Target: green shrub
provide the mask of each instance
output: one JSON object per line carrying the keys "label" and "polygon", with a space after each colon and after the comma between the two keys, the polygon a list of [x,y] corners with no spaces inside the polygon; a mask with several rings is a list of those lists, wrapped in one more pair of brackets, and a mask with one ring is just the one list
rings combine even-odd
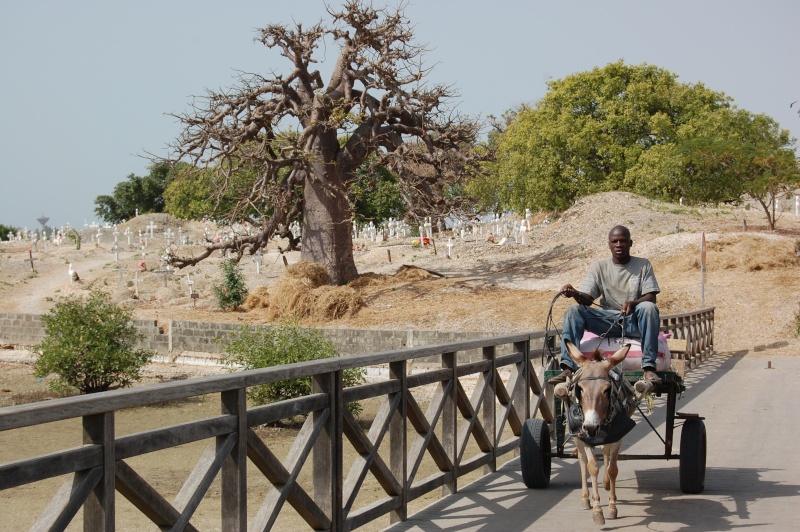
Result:
{"label": "green shrub", "polygon": [[81,236],[79,232],[72,228],[66,234],[67,239],[76,245],[76,250],[81,250]]}
{"label": "green shrub", "polygon": [[55,373],[56,377],[49,385],[52,390],[59,393],[66,393],[76,389],[83,393],[94,393],[118,387],[125,387],[140,379],[141,369],[155,353],[144,349],[134,349],[134,345],[144,337],[132,325],[132,312],[113,303],[107,293],[93,289],[85,300],[74,295],[59,299],[47,315],[41,316],[45,326],[45,338],[32,349],[38,355],[34,367],[34,373],[39,379]]}
{"label": "green shrub", "polygon": [[213,291],[216,298],[218,307],[224,310],[237,310],[245,300],[247,293],[247,289],[244,277],[236,261],[228,259],[222,262],[221,265],[223,276],[222,285],[213,285]]}
{"label": "green shrub", "polygon": [[[224,348],[223,359],[226,364],[237,369],[256,369],[338,356],[334,343],[316,331],[303,329],[293,322],[284,322],[276,326],[254,329],[246,326],[241,328],[239,337],[229,342]],[[248,389],[248,397],[257,406],[307,395],[312,392],[311,377],[301,378],[255,386]],[[365,371],[361,368],[352,368],[343,371],[343,387],[349,387],[365,382]],[[352,403],[347,406],[355,415],[361,412],[361,406],[357,403]]]}

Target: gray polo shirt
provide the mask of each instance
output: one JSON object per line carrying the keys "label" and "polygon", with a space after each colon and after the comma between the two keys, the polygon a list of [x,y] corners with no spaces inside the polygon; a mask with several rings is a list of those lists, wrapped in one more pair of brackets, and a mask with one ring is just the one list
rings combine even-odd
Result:
{"label": "gray polo shirt", "polygon": [[590,296],[594,299],[601,297],[599,303],[601,307],[614,310],[621,310],[623,302],[637,299],[644,294],[651,293],[659,294],[660,290],[653,271],[652,265],[649,260],[637,257],[631,257],[630,261],[623,265],[614,264],[612,259],[605,259],[592,264],[586,277],[580,286],[579,291]]}

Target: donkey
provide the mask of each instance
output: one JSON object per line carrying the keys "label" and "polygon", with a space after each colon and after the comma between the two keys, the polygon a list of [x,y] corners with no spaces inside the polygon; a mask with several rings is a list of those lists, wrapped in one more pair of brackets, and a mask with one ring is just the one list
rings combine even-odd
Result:
{"label": "donkey", "polygon": [[[582,509],[593,509],[593,519],[596,525],[606,524],[600,501],[598,482],[599,467],[594,452],[594,446],[602,445],[603,460],[605,468],[603,486],[609,493],[609,518],[617,519],[615,484],[618,473],[617,463],[621,445],[621,438],[636,425],[630,418],[636,407],[636,397],[641,397],[641,392],[649,392],[653,385],[645,382],[642,390],[637,384],[636,393],[623,377],[611,370],[624,360],[631,346],[627,344],[607,359],[599,350],[587,359],[573,343],[566,341],[568,353],[578,366],[578,370],[566,383],[558,385],[555,394],[567,397],[572,405],[568,410],[569,429],[576,437],[582,482]],[[591,503],[587,483],[587,467],[592,483]]]}

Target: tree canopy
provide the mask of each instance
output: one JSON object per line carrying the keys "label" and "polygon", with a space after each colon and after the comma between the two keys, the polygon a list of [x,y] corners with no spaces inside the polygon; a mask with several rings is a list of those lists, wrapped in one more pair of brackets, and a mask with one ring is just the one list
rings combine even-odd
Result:
{"label": "tree canopy", "polygon": [[0,224],[0,240],[10,240],[8,235],[11,234],[15,235],[19,230],[19,228],[12,226],[8,225]]}
{"label": "tree canopy", "polygon": [[172,176],[173,169],[170,165],[162,162],[152,164],[149,168],[149,175],[141,177],[131,173],[126,180],[119,183],[114,187],[113,195],[102,195],[97,197],[95,201],[95,213],[103,220],[110,223],[117,224],[134,217],[138,210],[138,214],[164,212],[164,191]]}
{"label": "tree canopy", "polygon": [[[285,73],[240,74],[236,86],[223,91],[209,91],[203,98],[196,98],[190,111],[177,115],[184,128],[173,146],[172,160],[190,162],[196,177],[209,170],[214,173],[215,198],[222,198],[235,186],[235,177],[242,167],[256,170],[256,177],[248,191],[239,191],[236,204],[228,210],[227,220],[239,220],[253,210],[262,232],[228,242],[212,243],[197,257],[172,257],[172,263],[179,267],[196,264],[218,249],[230,249],[241,257],[244,252],[254,253],[294,220],[302,221],[301,259],[324,264],[333,284],[344,284],[357,276],[352,247],[353,212],[348,194],[364,163],[385,167],[396,177],[398,190],[410,215],[423,216],[454,211],[466,202],[458,185],[478,171],[480,155],[473,151],[480,123],[456,113],[450,103],[456,94],[450,86],[427,83],[429,68],[424,65],[424,48],[414,43],[412,27],[401,9],[376,8],[360,0],[349,0],[339,11],[329,10],[330,21],[307,27],[297,22],[293,27],[271,24],[257,31],[257,42],[278,51],[289,67]],[[329,56],[332,42],[338,49],[327,84],[315,66],[319,49]]]}
{"label": "tree canopy", "polygon": [[[699,84],[679,83],[675,74],[648,64],[632,66],[621,61],[549,82],[546,97],[531,107],[524,106],[509,115],[508,125],[494,140],[498,160],[490,165],[488,177],[474,180],[470,189],[485,201],[494,199],[500,207],[515,210],[559,210],[567,208],[580,196],[610,190],[626,190],[665,200],[683,198],[689,202],[707,203],[738,201],[746,194],[758,199],[767,189],[778,190],[777,183],[796,183],[797,164],[791,155],[794,140],[771,119],[736,108],[729,97]],[[763,166],[765,160],[770,160],[768,172]]]}

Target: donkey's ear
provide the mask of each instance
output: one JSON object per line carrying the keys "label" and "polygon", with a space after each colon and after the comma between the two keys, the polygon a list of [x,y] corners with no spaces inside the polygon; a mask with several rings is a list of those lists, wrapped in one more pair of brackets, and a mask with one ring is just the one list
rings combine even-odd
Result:
{"label": "donkey's ear", "polygon": [[611,364],[612,368],[618,364],[624,360],[628,354],[632,344],[625,344],[624,346],[607,359]]}
{"label": "donkey's ear", "polygon": [[567,348],[568,353],[574,362],[581,366],[587,359],[583,355],[581,351],[569,340],[565,340],[565,344]]}

